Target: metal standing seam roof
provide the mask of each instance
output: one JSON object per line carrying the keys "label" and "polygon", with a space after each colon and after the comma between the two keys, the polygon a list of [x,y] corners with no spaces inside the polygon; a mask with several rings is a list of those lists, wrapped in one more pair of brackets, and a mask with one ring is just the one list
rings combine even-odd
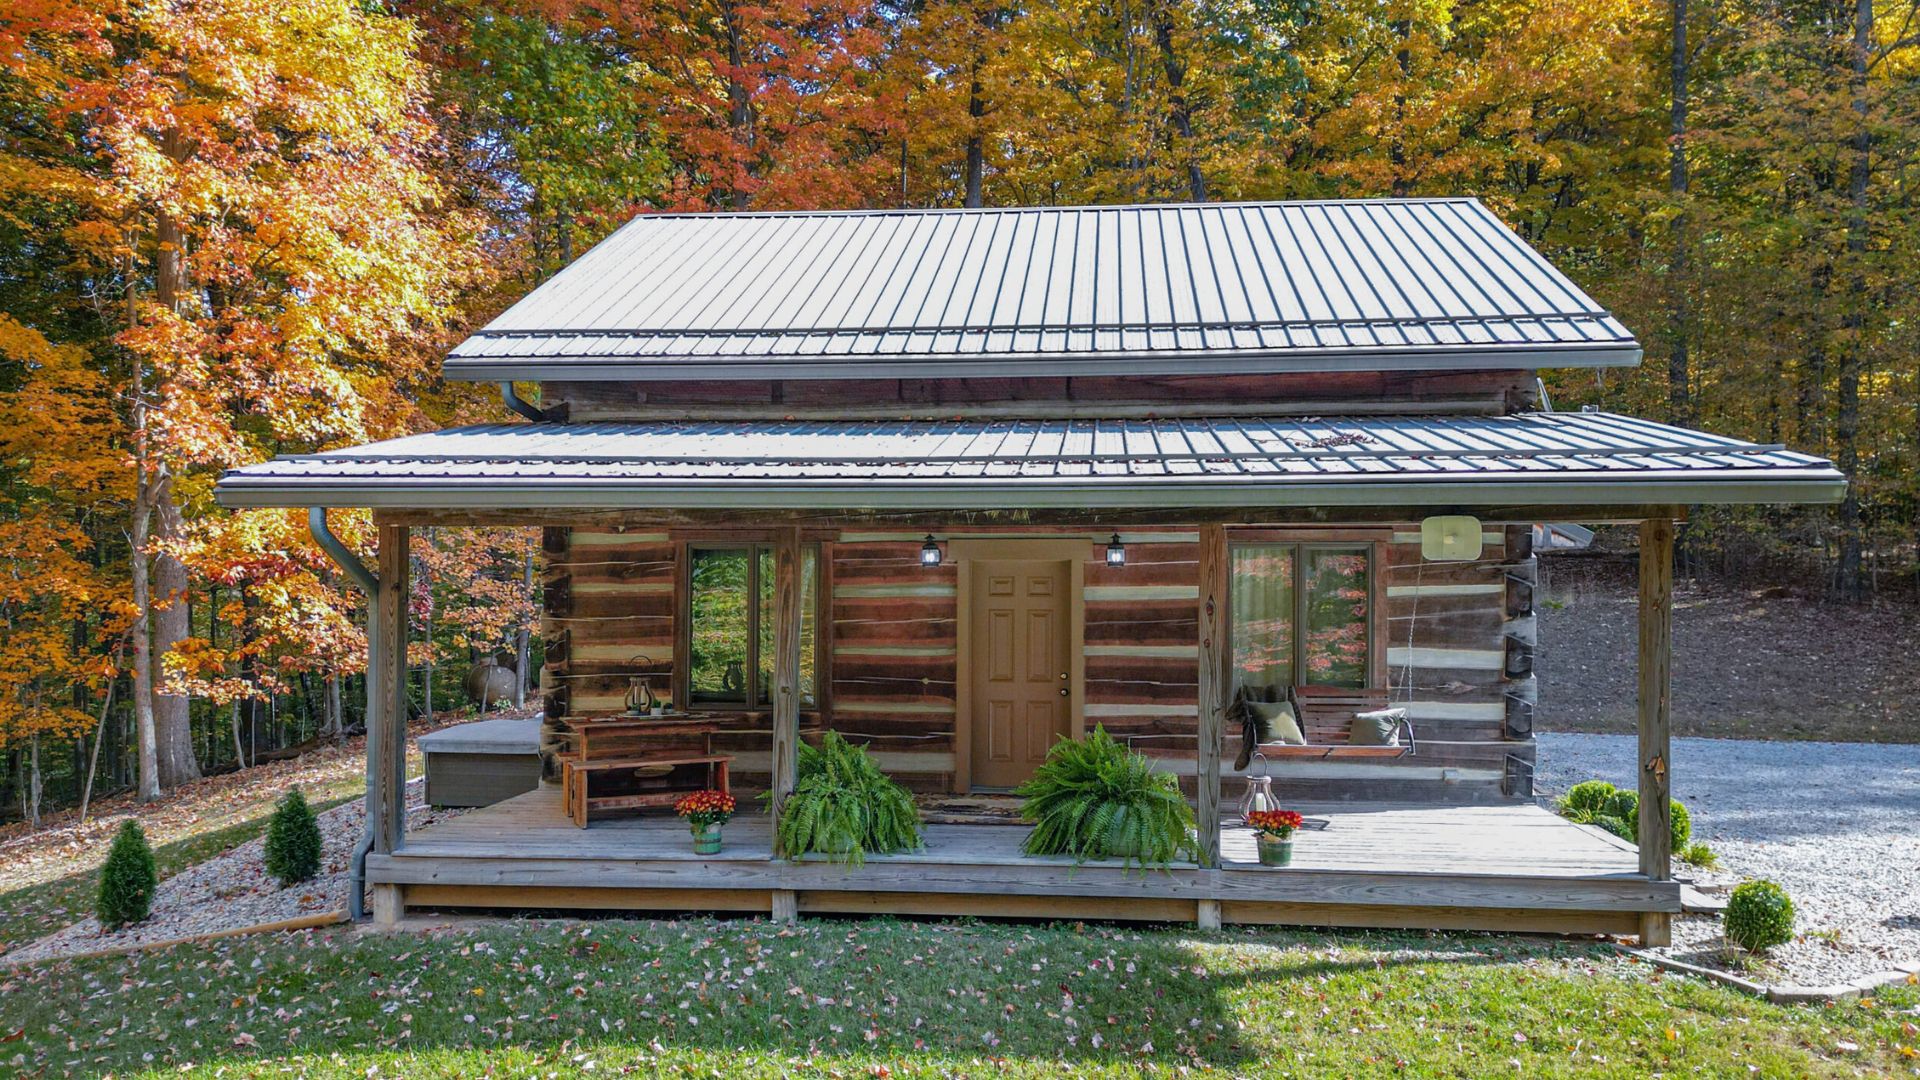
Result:
{"label": "metal standing seam roof", "polygon": [[1263,373],[1288,371],[1632,365],[1641,349],[1625,327],[1472,198],[1014,209],[646,215],[638,216],[454,349],[444,365],[448,377],[481,380],[936,377],[1039,375]]}
{"label": "metal standing seam roof", "polygon": [[1845,481],[1829,462],[1810,455],[1606,413],[1531,413],[1485,417],[1400,416],[1130,420],[517,424],[462,427],[325,453],[289,456],[226,473],[215,492],[226,506],[362,506],[421,509],[602,508],[1010,509],[1044,507],[1719,503],[1838,501]]}

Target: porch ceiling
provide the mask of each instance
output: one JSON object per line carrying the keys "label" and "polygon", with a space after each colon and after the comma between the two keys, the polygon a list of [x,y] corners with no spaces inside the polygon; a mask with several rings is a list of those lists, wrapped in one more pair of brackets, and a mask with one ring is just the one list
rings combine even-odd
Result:
{"label": "porch ceiling", "polygon": [[1506,416],[1369,416],[1265,419],[811,422],[482,425],[452,429],[318,454],[289,456],[227,472],[215,492],[228,507],[313,506],[422,510],[589,509],[1021,510],[1198,507],[1620,505],[1716,503],[1830,503],[1842,498],[1845,478],[1824,458],[1606,413],[1529,413]]}

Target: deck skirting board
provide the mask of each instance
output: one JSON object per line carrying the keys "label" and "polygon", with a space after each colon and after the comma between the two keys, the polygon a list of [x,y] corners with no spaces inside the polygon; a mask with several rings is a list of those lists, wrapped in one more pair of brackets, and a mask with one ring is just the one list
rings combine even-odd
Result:
{"label": "deck skirting board", "polygon": [[411,856],[403,853],[369,856],[367,870],[370,883],[422,886],[577,888],[660,890],[795,890],[803,892],[946,893],[974,900],[986,895],[1044,895],[1142,900],[1167,899],[1378,907],[1548,910],[1679,913],[1679,886],[1630,876],[1546,879],[1521,876],[1308,870],[1185,869],[1148,873],[1104,867],[1037,862],[1033,865],[968,865],[904,859],[872,859],[855,871],[824,862],[571,859]]}

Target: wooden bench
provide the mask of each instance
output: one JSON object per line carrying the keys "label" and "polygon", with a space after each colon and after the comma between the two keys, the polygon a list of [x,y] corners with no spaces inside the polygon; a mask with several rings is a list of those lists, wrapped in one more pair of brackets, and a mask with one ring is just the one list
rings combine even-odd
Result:
{"label": "wooden bench", "polygon": [[[691,791],[711,789],[725,792],[730,790],[728,773],[731,756],[716,754],[703,754],[670,757],[581,761],[572,755],[562,756],[563,799],[570,819],[578,826],[584,828],[595,810],[639,809],[670,806]],[[644,769],[667,768],[666,787],[660,790],[600,795],[592,795],[593,777],[614,773],[630,775]],[[693,766],[702,767],[702,776],[674,777],[672,773]]]}
{"label": "wooden bench", "polygon": [[712,722],[680,716],[666,717],[617,716],[568,720],[570,751],[556,755],[562,767],[563,804],[572,823],[584,829],[594,812],[670,807],[687,793],[708,789],[729,792],[729,756],[712,752],[712,736],[717,728]]}
{"label": "wooden bench", "polygon": [[1256,748],[1266,758],[1397,758],[1416,754],[1413,727],[1403,713],[1398,721],[1401,737],[1399,746],[1354,745],[1350,743],[1352,724],[1356,713],[1376,711],[1388,707],[1387,692],[1383,690],[1361,690],[1319,687],[1294,687],[1291,693],[1306,744],[1264,743]]}

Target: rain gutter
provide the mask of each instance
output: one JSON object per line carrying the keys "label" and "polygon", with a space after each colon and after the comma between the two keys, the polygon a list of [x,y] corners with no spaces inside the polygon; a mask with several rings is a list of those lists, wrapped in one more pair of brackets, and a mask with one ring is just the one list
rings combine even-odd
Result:
{"label": "rain gutter", "polygon": [[[372,675],[381,650],[381,634],[378,613],[380,587],[377,577],[331,532],[324,507],[311,505],[308,509],[308,531],[321,548],[366,594],[369,601],[366,633],[368,650],[369,694],[368,716],[373,714],[375,690]],[[367,736],[367,782],[365,796],[365,827],[351,855],[348,906],[350,918],[357,922],[366,919],[365,893],[366,859],[374,844],[373,809],[378,796],[374,786],[375,764],[381,750],[370,727]]]}

